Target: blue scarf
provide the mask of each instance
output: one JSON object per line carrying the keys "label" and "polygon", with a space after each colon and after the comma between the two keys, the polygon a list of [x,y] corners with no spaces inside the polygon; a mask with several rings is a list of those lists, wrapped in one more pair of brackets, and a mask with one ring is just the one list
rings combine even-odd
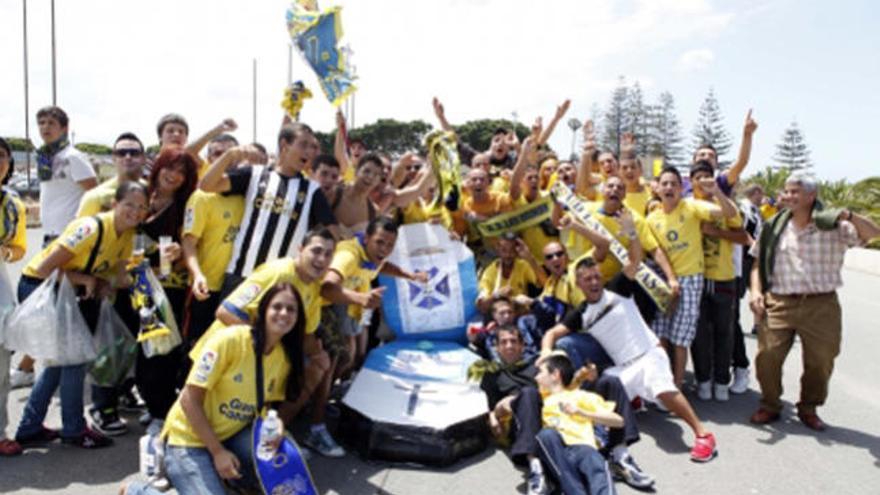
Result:
{"label": "blue scarf", "polygon": [[57,141],[42,145],[37,151],[38,177],[41,182],[52,180],[53,172],[52,163],[55,155],[70,144],[67,134],[63,134]]}

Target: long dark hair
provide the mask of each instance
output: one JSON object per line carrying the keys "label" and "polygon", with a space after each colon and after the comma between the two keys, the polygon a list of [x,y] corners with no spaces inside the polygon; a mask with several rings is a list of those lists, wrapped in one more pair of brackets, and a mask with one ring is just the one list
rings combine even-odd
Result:
{"label": "long dark hair", "polygon": [[305,333],[305,310],[302,298],[297,289],[291,284],[287,282],[279,282],[272,286],[262,298],[259,304],[256,319],[252,327],[252,337],[257,358],[262,360],[266,338],[266,315],[272,299],[279,293],[288,291],[293,293],[297,303],[297,317],[293,329],[282,337],[281,344],[287,357],[291,364],[292,371],[287,380],[286,395],[288,399],[295,399],[299,393],[304,374],[303,342]]}
{"label": "long dark hair", "polygon": [[162,232],[177,236],[182,229],[186,203],[196,187],[198,179],[198,161],[190,154],[183,150],[172,148],[165,148],[160,154],[154,163],[148,181],[148,199],[152,198],[158,187],[158,176],[163,169],[179,165],[183,167],[184,182],[174,193],[174,199],[169,207],[169,211],[161,228]]}

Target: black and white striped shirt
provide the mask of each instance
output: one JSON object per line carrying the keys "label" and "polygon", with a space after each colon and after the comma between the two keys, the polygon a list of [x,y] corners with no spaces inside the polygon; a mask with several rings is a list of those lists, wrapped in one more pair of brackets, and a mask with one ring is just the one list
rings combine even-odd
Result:
{"label": "black and white striped shirt", "polygon": [[293,176],[285,176],[264,166],[239,167],[229,171],[230,190],[226,193],[245,196],[245,210],[240,228],[235,239],[233,254],[225,273],[246,277],[258,266],[268,261],[291,255],[297,251],[307,231],[317,225],[331,225],[335,223],[335,218],[318,184],[299,173]]}

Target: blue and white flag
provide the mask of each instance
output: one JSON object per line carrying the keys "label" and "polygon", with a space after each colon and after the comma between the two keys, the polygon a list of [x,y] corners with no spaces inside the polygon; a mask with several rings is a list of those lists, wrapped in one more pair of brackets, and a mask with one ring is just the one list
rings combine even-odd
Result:
{"label": "blue and white flag", "polygon": [[475,304],[478,292],[475,264],[473,254],[463,243],[451,240],[448,231],[439,225],[422,223],[404,225],[400,227],[394,251],[388,259],[393,263],[409,271],[427,272],[430,278],[426,284],[380,275],[379,283],[386,288],[382,307],[387,324],[399,339],[434,339],[466,342],[465,330],[468,323],[477,312]]}
{"label": "blue and white flag", "polygon": [[337,46],[343,35],[341,20],[341,7],[333,7],[326,9],[319,14],[295,4],[287,13],[288,30],[296,46],[318,77],[321,87],[329,101],[335,106],[339,106],[356,88],[353,83],[354,78],[350,73],[344,54]]}

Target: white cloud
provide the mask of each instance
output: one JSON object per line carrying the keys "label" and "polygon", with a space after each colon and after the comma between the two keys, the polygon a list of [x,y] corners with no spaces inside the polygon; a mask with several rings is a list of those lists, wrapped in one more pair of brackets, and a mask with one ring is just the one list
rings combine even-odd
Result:
{"label": "white cloud", "polygon": [[[637,0],[633,2],[564,0],[543,4],[522,0],[338,1],[343,7],[344,42],[351,45],[358,70],[357,123],[371,122],[380,117],[433,120],[429,99],[436,94],[445,101],[449,118],[456,122],[483,117],[506,117],[515,110],[525,122],[540,114],[548,118],[561,100],[573,98],[572,116],[585,117],[592,102],[605,102],[618,73],[638,74],[639,61],[682,43],[712,39],[730,25],[732,14],[717,11],[707,0]],[[239,120],[239,139],[251,140],[251,59],[258,58],[258,140],[271,145],[281,116],[280,101],[287,77],[287,37],[284,14],[289,2],[281,0],[248,1],[242,0],[121,2],[117,0],[92,0],[79,2],[57,2],[59,104],[69,112],[78,141],[111,142],[120,131],[134,130],[148,143],[156,142],[154,126],[160,116],[173,110],[188,117],[193,134],[201,132],[229,115]],[[0,116],[0,135],[23,135],[23,117],[20,2],[2,2],[0,17],[12,21],[0,33],[5,65],[0,84],[4,110]],[[36,135],[33,113],[51,99],[48,2],[29,2],[31,135]],[[315,77],[299,57],[293,58],[294,79],[302,79],[317,95],[306,103],[301,118],[318,129],[327,130],[333,126],[333,110],[320,93]],[[569,135],[560,131],[552,142],[567,150]],[[646,89],[654,80],[647,75],[636,77]]]}
{"label": "white cloud", "polygon": [[714,61],[714,53],[709,49],[696,49],[694,50],[690,50],[682,54],[679,59],[677,65],[677,69],[683,72],[691,72],[703,70],[709,67]]}

